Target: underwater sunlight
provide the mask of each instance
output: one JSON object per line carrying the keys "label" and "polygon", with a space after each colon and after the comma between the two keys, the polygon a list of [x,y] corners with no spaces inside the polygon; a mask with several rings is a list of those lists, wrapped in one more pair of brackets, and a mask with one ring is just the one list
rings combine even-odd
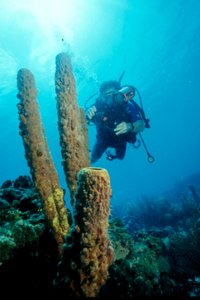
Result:
{"label": "underwater sunlight", "polygon": [[0,290],[26,296],[31,292],[37,296],[40,290],[46,296],[63,294],[65,298],[69,296],[99,297],[170,296],[200,296],[200,171],[199,167],[200,137],[199,115],[200,111],[200,55],[200,0],[8,0],[1,0],[0,19],[0,266]]}

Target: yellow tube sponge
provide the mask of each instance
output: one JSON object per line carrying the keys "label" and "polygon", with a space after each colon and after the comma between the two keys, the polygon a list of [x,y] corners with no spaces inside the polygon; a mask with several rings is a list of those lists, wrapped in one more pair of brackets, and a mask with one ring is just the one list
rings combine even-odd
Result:
{"label": "yellow tube sponge", "polygon": [[28,69],[20,69],[17,75],[17,83],[19,92],[17,96],[20,100],[18,104],[18,108],[20,124],[19,126],[20,130],[20,134],[22,137],[25,150],[25,156],[27,160],[34,183],[40,194],[43,203],[44,211],[51,228],[56,241],[57,241],[59,253],[61,253],[61,250],[64,236],[68,233],[69,227],[66,209],[64,203],[63,191],[60,187],[58,176],[53,163],[46,139],[44,130],[40,116],[37,100],[37,91],[34,76]]}
{"label": "yellow tube sponge", "polygon": [[110,197],[111,195],[110,180],[108,173],[105,169],[88,167],[90,168],[83,168],[78,175],[78,182],[74,206],[74,226],[66,238],[66,243],[64,247],[62,259],[58,271],[57,286],[61,289],[68,292],[70,296],[96,297],[99,293],[100,289],[107,279],[109,274],[109,267],[113,261],[114,253],[109,240],[108,233],[108,219],[110,212]]}
{"label": "yellow tube sponge", "polygon": [[81,169],[90,165],[90,161],[89,156],[86,120],[83,116],[84,112],[80,110],[77,103],[75,79],[74,79],[71,62],[69,56],[65,53],[61,53],[56,56],[55,90],[57,95],[56,98],[57,102],[58,122],[58,126],[60,137],[61,152],[62,158],[62,162],[66,179],[67,184],[69,188],[71,197],[71,203],[73,204],[74,200],[74,196],[77,184],[77,175],[80,170]]}

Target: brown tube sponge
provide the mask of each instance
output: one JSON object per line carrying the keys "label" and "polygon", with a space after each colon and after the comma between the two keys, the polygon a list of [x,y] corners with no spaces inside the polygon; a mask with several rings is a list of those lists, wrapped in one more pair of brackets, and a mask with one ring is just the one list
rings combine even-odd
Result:
{"label": "brown tube sponge", "polygon": [[90,165],[88,146],[87,131],[86,121],[83,117],[84,112],[80,110],[77,103],[76,92],[75,80],[73,75],[71,61],[67,54],[61,53],[56,56],[56,64],[55,83],[58,117],[58,126],[60,137],[60,141],[62,158],[62,162],[65,174],[67,184],[69,188],[71,197],[71,202],[73,205],[74,199],[74,194],[76,189],[77,183],[77,175],[80,170],[81,169]]}
{"label": "brown tube sponge", "polygon": [[110,244],[108,233],[108,219],[110,212],[110,200],[111,192],[109,175],[105,169],[95,168],[84,168],[79,172],[78,179],[78,184],[75,198],[74,209],[74,227],[68,235],[67,235],[61,262],[59,266],[57,282],[58,287],[66,292],[70,296],[96,297],[100,290],[101,286],[105,283],[108,276],[108,270],[113,260],[113,250]]}
{"label": "brown tube sponge", "polygon": [[20,69],[17,75],[17,83],[19,92],[17,96],[20,100],[18,104],[18,108],[20,124],[19,126],[20,130],[20,134],[22,137],[25,150],[25,156],[27,160],[34,183],[40,194],[43,204],[45,213],[55,238],[58,244],[59,253],[60,254],[64,236],[69,232],[69,227],[66,209],[64,203],[63,191],[60,187],[57,173],[55,169],[53,161],[50,154],[39,112],[37,101],[37,91],[34,77],[30,71],[26,69]]}

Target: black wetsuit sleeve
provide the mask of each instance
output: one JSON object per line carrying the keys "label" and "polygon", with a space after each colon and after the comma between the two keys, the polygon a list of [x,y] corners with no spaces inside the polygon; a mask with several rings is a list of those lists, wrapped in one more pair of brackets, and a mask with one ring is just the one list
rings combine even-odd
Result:
{"label": "black wetsuit sleeve", "polygon": [[143,120],[144,118],[144,113],[140,106],[135,102],[133,100],[129,105],[128,109],[129,111],[129,112],[132,122],[134,122],[138,120]]}

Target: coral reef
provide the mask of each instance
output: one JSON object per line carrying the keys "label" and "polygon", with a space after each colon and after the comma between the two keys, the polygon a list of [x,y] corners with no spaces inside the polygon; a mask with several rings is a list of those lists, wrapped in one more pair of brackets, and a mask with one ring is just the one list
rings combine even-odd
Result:
{"label": "coral reef", "polygon": [[125,259],[133,254],[133,240],[130,234],[129,235],[127,231],[124,226],[124,225],[120,219],[118,218],[111,218],[109,222],[109,235],[111,240],[112,246],[114,250],[114,262]]}
{"label": "coral reef", "polygon": [[167,254],[165,243],[162,239],[154,237],[145,232],[139,235],[137,239],[133,239],[129,233],[128,233],[120,219],[116,218],[110,220],[109,234],[114,249],[115,259],[110,268],[110,275],[105,285],[101,290],[99,296],[103,298],[109,296],[113,298],[117,297],[124,298],[148,296],[162,296],[175,293],[176,284],[177,283],[170,278],[171,267],[169,258]]}
{"label": "coral reef", "polygon": [[20,134],[22,137],[25,150],[25,156],[27,160],[33,180],[40,194],[46,216],[49,222],[51,228],[54,234],[54,236],[58,244],[58,250],[60,254],[64,236],[68,233],[69,227],[66,210],[63,197],[63,191],[60,186],[57,173],[54,166],[53,160],[52,160],[46,139],[44,130],[40,116],[37,101],[37,91],[34,77],[30,71],[26,69],[20,69],[17,75],[17,83],[19,92],[17,96],[20,100],[18,104],[18,108],[20,123]]}
{"label": "coral reef", "polygon": [[[79,265],[76,272],[75,277],[71,276],[69,291],[77,295],[93,296],[97,294],[108,277],[108,270],[113,258],[113,254],[107,232],[110,207],[109,201],[111,195],[110,180],[107,171],[103,169],[85,168],[90,163],[89,159],[88,142],[86,120],[83,109],[78,108],[76,97],[75,81],[73,76],[71,62],[69,58],[64,52],[56,56],[56,68],[55,81],[57,97],[58,123],[59,127],[61,150],[63,158],[63,163],[66,179],[71,195],[71,203],[74,204],[74,226],[70,233],[66,238],[68,242],[66,248],[71,249],[74,247],[74,254],[79,249],[78,256],[73,260],[73,253],[66,257],[71,268],[67,268],[67,271],[74,270],[74,265]],[[58,177],[48,147],[38,108],[37,99],[37,92],[33,75],[28,69],[21,69],[18,73],[17,80],[19,92],[17,96],[21,100],[18,105],[20,124],[20,133],[23,139],[25,153],[34,183],[40,195],[42,201],[45,214],[56,241],[57,241],[59,254],[62,255],[62,249],[64,236],[68,233],[69,227],[66,210],[63,199],[63,192],[59,185]],[[24,234],[22,227],[27,225],[28,231],[33,229],[20,220],[16,228],[13,228],[13,235],[16,241],[18,236],[23,248],[28,238]],[[12,249],[13,245],[7,241],[3,241],[4,248]],[[74,233],[76,237],[75,241],[72,246],[69,240],[74,238]],[[65,250],[62,256],[65,257]],[[1,204],[6,206],[6,202]]]}
{"label": "coral reef", "polygon": [[44,217],[41,211],[40,199],[38,193],[33,186],[29,177],[27,176],[19,176],[14,182],[10,181],[6,181],[2,186],[0,190],[0,204],[1,208],[0,213],[0,264],[13,257],[16,250],[24,247],[28,244],[32,244],[38,241],[40,235],[43,233],[45,225],[44,221]]}
{"label": "coral reef", "polygon": [[[154,223],[147,223],[144,229],[135,230],[135,234],[129,233],[121,219],[112,217],[108,220],[106,216],[110,207],[101,204],[103,199],[100,195],[110,194],[110,188],[106,187],[104,180],[95,180],[91,177],[86,180],[85,173],[79,179],[74,209],[75,215],[75,222],[70,221],[71,230],[65,238],[63,256],[59,258],[56,253],[57,245],[44,215],[41,204],[40,196],[29,176],[19,176],[15,181],[9,180],[5,181],[0,188],[0,285],[1,293],[6,293],[7,297],[10,291],[14,291],[15,296],[26,296],[30,294],[36,296],[43,293],[45,297],[60,297],[94,295],[98,298],[108,297],[113,298],[118,297],[122,298],[151,296],[155,297],[159,296],[178,297],[200,296],[200,258],[198,250],[200,246],[200,221],[197,209],[193,209],[197,203],[193,198],[192,209],[195,213],[195,217],[188,211],[189,203],[182,209],[183,223],[171,230],[166,227],[165,222],[161,225],[160,218],[156,210]],[[104,276],[104,282],[100,287],[101,279],[101,270],[110,274]],[[112,263],[109,266],[110,249],[110,244],[113,248]],[[155,227],[156,217],[160,229]],[[107,235],[106,237],[107,228],[110,242],[109,246]],[[85,220],[91,216],[91,223]],[[101,227],[105,230],[102,235]],[[183,226],[186,222],[189,227]]]}
{"label": "coral reef", "polygon": [[[20,176],[14,181],[8,180],[3,183],[0,189],[0,291],[8,296],[10,291],[14,291],[16,297],[30,295],[38,296],[42,292],[46,298],[54,297],[119,297],[123,298],[139,296],[174,296],[179,297],[200,296],[200,256],[198,250],[200,246],[200,194],[199,175],[195,176],[195,181],[189,179],[189,193],[178,193],[178,201],[170,201],[169,196],[154,198],[143,197],[141,201],[123,201],[119,208],[118,213],[121,218],[114,218],[110,213],[110,203],[111,191],[109,174],[105,169],[89,167],[88,139],[84,111],[77,106],[75,84],[70,59],[66,54],[62,53],[56,57],[56,72],[55,76],[60,140],[65,175],[70,192],[73,212],[73,220],[69,211],[64,206],[63,191],[60,187],[57,174],[49,151],[38,109],[37,94],[34,77],[28,69],[21,69],[18,73],[19,105],[20,133],[23,139],[25,154],[32,176]],[[117,214],[116,206],[112,213]]]}
{"label": "coral reef", "polygon": [[47,221],[41,208],[41,201],[40,196],[29,176],[19,176],[15,181],[8,180],[3,183],[0,189],[0,203],[7,203],[7,205],[0,206],[0,289],[2,294],[9,298],[9,295],[13,293],[19,297],[30,295],[38,295],[38,293],[44,292],[46,296],[50,293],[53,278],[55,275],[55,270],[59,257],[57,251],[57,244],[52,234],[52,232],[47,225]]}
{"label": "coral reef", "polygon": [[135,201],[125,201],[124,206],[120,203],[114,207],[112,211],[113,215],[122,219],[129,233],[133,235],[137,234],[139,230],[145,229],[151,234],[157,235],[159,237],[168,235],[169,233],[174,231],[179,230],[180,227],[185,229],[189,229],[196,221],[199,218],[200,202],[195,200],[198,195],[196,192],[195,196],[192,194],[193,197],[189,196],[182,196],[177,203],[177,201],[171,201],[165,197],[143,197]]}
{"label": "coral reef", "polygon": [[69,56],[64,53],[60,53],[56,58],[56,64],[55,83],[58,117],[58,125],[60,136],[61,152],[63,161],[62,162],[64,169],[66,180],[70,191],[71,197],[71,202],[73,205],[75,192],[77,184],[77,174],[81,169],[90,165],[88,146],[88,140],[87,133],[86,120],[84,115],[84,111],[79,108],[77,104],[76,93],[75,80],[73,75],[71,62]]}
{"label": "coral reef", "polygon": [[200,245],[200,219],[199,219],[196,225],[187,232],[182,231],[171,236],[170,243],[170,256],[172,257],[173,261],[173,265],[176,272],[179,276],[179,278],[186,278],[186,279],[190,276],[191,278],[195,276],[199,276],[200,274],[199,269],[200,271],[200,255],[199,251]]}
{"label": "coral reef", "polygon": [[74,212],[74,226],[66,238],[66,242],[64,246],[62,259],[59,265],[55,285],[58,290],[64,290],[66,295],[73,296],[95,297],[97,296],[102,285],[106,282],[108,275],[108,270],[113,260],[113,251],[109,241],[108,230],[108,219],[110,211],[110,201],[111,192],[109,175],[105,169],[95,168],[84,168],[79,172],[78,179],[78,184],[75,197]]}
{"label": "coral reef", "polygon": [[189,185],[189,188],[197,205],[199,205],[200,203],[200,197],[197,192],[194,186],[193,185]]}

